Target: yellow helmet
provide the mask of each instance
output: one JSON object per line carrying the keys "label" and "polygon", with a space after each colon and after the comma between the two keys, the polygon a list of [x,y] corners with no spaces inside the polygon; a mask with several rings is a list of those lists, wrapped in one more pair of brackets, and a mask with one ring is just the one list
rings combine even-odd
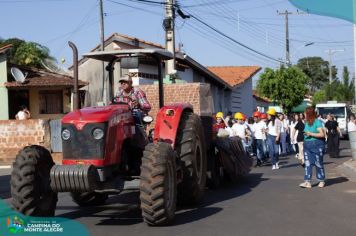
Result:
{"label": "yellow helmet", "polygon": [[273,108],[269,108],[269,111],[268,109],[267,114],[274,116],[276,116],[276,110]]}
{"label": "yellow helmet", "polygon": [[223,118],[224,116],[223,112],[219,112],[216,114],[216,118]]}
{"label": "yellow helmet", "polygon": [[235,112],[234,119],[239,120],[243,120],[244,117],[242,113],[241,112],[237,112],[236,114]]}

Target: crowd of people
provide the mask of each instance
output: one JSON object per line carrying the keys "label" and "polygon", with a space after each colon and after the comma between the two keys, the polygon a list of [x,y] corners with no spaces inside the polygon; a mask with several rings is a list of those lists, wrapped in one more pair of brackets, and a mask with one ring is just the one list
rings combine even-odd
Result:
{"label": "crowd of people", "polygon": [[[279,156],[294,154],[305,171],[304,182],[300,184],[300,187],[307,188],[311,188],[312,167],[315,166],[316,170],[316,175],[319,182],[318,187],[325,187],[325,174],[323,160],[323,156],[327,152],[331,158],[339,158],[339,141],[342,136],[338,123],[334,115],[330,114],[325,117],[317,116],[314,108],[310,107],[303,113],[298,113],[287,115],[281,113],[277,113],[275,109],[271,108],[265,114],[258,111],[254,112],[252,117],[248,118],[243,113],[239,112],[232,114],[230,111],[225,118],[223,112],[219,112],[215,115],[216,121],[213,127],[213,132],[219,137],[227,136],[232,137],[236,136],[240,137],[246,152],[252,156],[256,156],[256,167],[262,166],[269,161],[272,165],[272,170],[277,170],[281,168],[279,161]],[[354,115],[349,116],[348,131],[356,131],[356,120]]]}

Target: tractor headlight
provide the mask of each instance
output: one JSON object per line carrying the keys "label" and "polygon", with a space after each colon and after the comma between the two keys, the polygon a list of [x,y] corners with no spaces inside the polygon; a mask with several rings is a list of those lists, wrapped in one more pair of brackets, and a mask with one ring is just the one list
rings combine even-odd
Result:
{"label": "tractor headlight", "polygon": [[99,128],[95,128],[92,133],[92,134],[94,138],[94,139],[98,140],[103,138],[104,136],[104,132],[103,130]]}
{"label": "tractor headlight", "polygon": [[71,134],[69,130],[67,129],[65,129],[63,130],[61,135],[63,140],[69,140],[71,136]]}

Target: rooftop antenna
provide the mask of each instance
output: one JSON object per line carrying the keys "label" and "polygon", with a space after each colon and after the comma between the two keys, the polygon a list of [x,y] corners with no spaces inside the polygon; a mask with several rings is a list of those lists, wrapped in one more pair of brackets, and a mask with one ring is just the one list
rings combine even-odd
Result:
{"label": "rooftop antenna", "polygon": [[27,76],[27,72],[25,72],[25,74],[19,69],[15,67],[12,67],[10,70],[12,75],[16,81],[20,83],[24,83]]}
{"label": "rooftop antenna", "polygon": [[49,59],[43,59],[45,60],[41,61],[42,66],[48,70],[50,72],[65,75],[69,75],[69,72],[64,69],[60,66],[54,61]]}

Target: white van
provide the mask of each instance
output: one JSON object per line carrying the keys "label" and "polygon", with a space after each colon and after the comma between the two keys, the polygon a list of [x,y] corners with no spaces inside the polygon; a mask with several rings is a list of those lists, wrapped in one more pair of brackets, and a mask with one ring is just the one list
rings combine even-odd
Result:
{"label": "white van", "polygon": [[316,106],[316,110],[318,114],[323,116],[324,115],[332,114],[335,116],[337,121],[339,125],[339,127],[343,135],[347,135],[347,124],[348,114],[350,114],[350,111],[347,104],[345,103],[339,103],[335,101],[328,101],[327,103],[321,104],[317,104]]}

